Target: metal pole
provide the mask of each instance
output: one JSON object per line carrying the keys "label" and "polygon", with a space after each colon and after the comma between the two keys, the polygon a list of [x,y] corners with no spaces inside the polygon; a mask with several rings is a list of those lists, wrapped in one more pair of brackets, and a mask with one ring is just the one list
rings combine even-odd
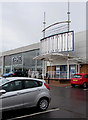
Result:
{"label": "metal pole", "polygon": [[[67,44],[67,57],[68,55],[67,60],[67,79],[69,79],[69,59],[68,61],[69,57],[68,46]],[[68,13],[67,11],[68,17],[68,32],[69,34],[70,26],[70,11],[69,6],[70,8],[69,4],[69,0],[68,1]],[[68,38],[67,37],[67,39],[68,39]],[[67,43],[68,45],[68,42]]]}
{"label": "metal pole", "polygon": [[45,21],[46,17],[46,13],[44,11],[44,23],[43,21],[44,26],[43,37],[44,39],[45,37],[45,26],[46,22]]}
{"label": "metal pole", "polygon": [[50,76],[52,79],[52,62],[50,60]]}
{"label": "metal pole", "polygon": [[45,66],[44,61],[43,59],[43,65],[42,74],[43,80],[44,78],[44,74]]}
{"label": "metal pole", "polygon": [[[42,71],[43,75],[43,79],[44,79],[45,71],[45,61],[43,59],[43,67]],[[44,30],[45,28],[45,23],[46,25],[45,19],[46,15],[44,11],[44,20],[43,25],[44,23]],[[43,32],[43,38],[45,38],[45,29]]]}
{"label": "metal pole", "polygon": [[68,13],[67,11],[68,17],[68,31],[69,33],[70,25],[70,5],[69,0],[68,1]]}
{"label": "metal pole", "polygon": [[69,79],[69,61],[67,57],[67,79]]}

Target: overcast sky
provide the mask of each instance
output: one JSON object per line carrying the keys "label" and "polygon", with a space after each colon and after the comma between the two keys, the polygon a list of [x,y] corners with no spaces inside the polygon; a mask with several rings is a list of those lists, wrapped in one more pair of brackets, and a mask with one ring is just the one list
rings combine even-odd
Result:
{"label": "overcast sky", "polygon": [[[67,13],[68,3],[66,2],[0,2],[0,51],[5,51],[20,47],[39,42],[42,37],[42,32],[43,26],[44,12],[46,12],[46,26],[48,26],[56,22],[63,21],[67,20]],[[70,15],[71,21],[71,25],[70,29],[75,31],[76,32],[84,31],[86,28],[86,2],[70,2],[70,7],[71,17]]]}

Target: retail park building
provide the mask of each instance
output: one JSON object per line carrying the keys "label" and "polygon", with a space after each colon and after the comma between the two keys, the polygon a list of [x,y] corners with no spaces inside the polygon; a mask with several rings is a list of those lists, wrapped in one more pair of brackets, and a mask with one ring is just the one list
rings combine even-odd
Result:
{"label": "retail park building", "polygon": [[[45,47],[41,45],[41,42],[26,46],[4,52],[1,54],[0,55],[0,75],[4,73],[10,72],[13,71],[18,71],[16,70],[24,71],[28,72],[29,69],[31,73],[31,77],[40,77],[38,76],[42,75],[42,77],[47,77],[47,74],[49,77],[56,78],[68,78],[72,77],[73,74],[78,73],[88,73],[87,48],[87,42],[86,35],[86,31],[81,31],[83,32],[74,33],[74,51],[66,52],[51,51],[51,52],[45,54],[41,53],[41,47]],[[50,49],[49,47],[48,49]]]}

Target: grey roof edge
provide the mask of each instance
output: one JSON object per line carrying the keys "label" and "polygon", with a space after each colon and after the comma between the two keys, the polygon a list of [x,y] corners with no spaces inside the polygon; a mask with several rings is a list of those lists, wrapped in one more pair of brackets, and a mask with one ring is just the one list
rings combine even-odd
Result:
{"label": "grey roof edge", "polygon": [[18,48],[6,51],[1,53],[0,56],[12,55],[13,54],[20,53],[33,50],[41,48],[40,47],[40,43],[38,43],[40,42],[29,45]]}

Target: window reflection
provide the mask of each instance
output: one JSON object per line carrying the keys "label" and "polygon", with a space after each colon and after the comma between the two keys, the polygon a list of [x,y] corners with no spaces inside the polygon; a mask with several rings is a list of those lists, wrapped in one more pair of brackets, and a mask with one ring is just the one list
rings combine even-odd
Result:
{"label": "window reflection", "polygon": [[33,76],[33,70],[35,75],[34,77],[38,76],[36,77],[40,76],[40,75],[42,72],[42,61],[41,60],[37,60],[33,59],[35,57],[39,55],[39,49],[37,49],[35,50],[25,52],[12,55],[5,56],[5,58],[4,63],[5,61],[4,66],[4,73],[7,73],[13,71],[13,72],[17,71],[21,71],[25,73],[25,76],[27,76],[29,68],[31,71]]}

